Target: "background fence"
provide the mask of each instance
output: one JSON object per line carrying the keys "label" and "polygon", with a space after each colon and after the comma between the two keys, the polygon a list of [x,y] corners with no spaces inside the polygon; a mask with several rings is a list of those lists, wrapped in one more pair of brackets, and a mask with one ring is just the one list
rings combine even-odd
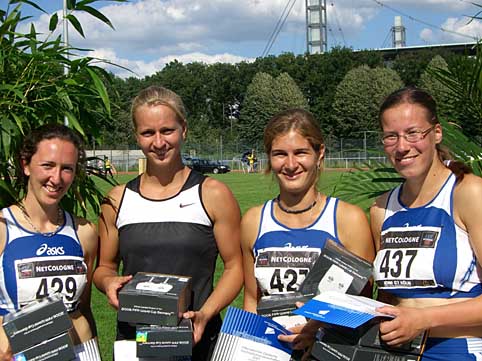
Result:
{"label": "background fence", "polygon": [[[360,137],[347,139],[329,138],[325,140],[326,144],[325,168],[351,168],[379,162],[386,162],[382,147],[376,132],[360,132]],[[266,161],[263,144],[259,142],[251,144],[243,143],[237,140],[225,142],[222,136],[216,141],[211,143],[207,142],[202,143],[190,142],[185,143],[183,149],[185,156],[202,158],[221,162],[230,166],[232,170],[246,171],[241,160],[242,154],[253,149],[258,159],[257,171],[265,169]],[[139,149],[130,149],[126,146],[104,146],[100,148],[87,150],[87,157],[96,157],[100,159],[99,166],[102,166],[102,159],[107,155],[118,172],[138,171],[139,160],[145,157]]]}

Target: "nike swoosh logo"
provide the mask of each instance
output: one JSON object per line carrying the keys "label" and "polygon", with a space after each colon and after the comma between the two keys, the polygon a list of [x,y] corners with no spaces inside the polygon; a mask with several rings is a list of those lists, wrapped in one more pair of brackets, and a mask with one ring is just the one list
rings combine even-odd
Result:
{"label": "nike swoosh logo", "polygon": [[181,203],[180,202],[179,207],[182,208],[195,204],[194,202],[192,203],[187,203],[185,204]]}

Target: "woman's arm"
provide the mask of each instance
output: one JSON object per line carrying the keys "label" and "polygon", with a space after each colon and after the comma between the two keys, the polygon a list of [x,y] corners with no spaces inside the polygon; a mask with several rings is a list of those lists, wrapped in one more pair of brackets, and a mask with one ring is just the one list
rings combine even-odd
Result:
{"label": "woman's arm", "polygon": [[97,335],[96,327],[91,308],[91,290],[94,268],[94,264],[98,248],[98,235],[94,224],[82,218],[76,218],[75,222],[78,226],[78,236],[81,243],[84,255],[84,260],[87,266],[87,283],[80,298],[80,310],[82,314],[87,320],[89,324],[92,337]]}
{"label": "woman's arm", "polygon": [[258,206],[247,211],[243,217],[241,223],[241,242],[243,258],[244,280],[244,297],[243,308],[247,311],[255,313],[257,312],[257,305],[260,295],[254,273],[254,263],[253,246],[257,236],[260,221],[262,206]]}
{"label": "woman's arm", "polygon": [[119,246],[118,231],[115,223],[119,205],[125,186],[126,185],[118,186],[111,190],[101,207],[101,214],[99,218],[99,234],[100,238],[97,267],[94,273],[93,281],[97,288],[106,294],[109,304],[117,309],[119,305],[118,300],[118,292],[126,282],[130,280],[132,276],[125,276],[123,277],[118,275],[119,259]]}
{"label": "woman's arm", "polygon": [[[10,361],[13,356],[9,343],[7,336],[2,326],[0,326],[0,357],[0,361]],[[6,241],[6,222],[1,212],[0,213],[0,254],[2,254],[5,247]],[[0,325],[3,323],[3,316],[0,316]]]}
{"label": "woman's arm", "polygon": [[240,242],[240,209],[232,193],[226,185],[212,178],[207,178],[204,182],[202,188],[202,197],[208,213],[214,224],[214,234],[220,255],[224,264],[224,270],[214,290],[199,311],[190,311],[185,313],[185,318],[192,318],[194,323],[194,342],[196,343],[200,340],[207,322],[224,308],[231,303],[238,294],[243,284],[243,275],[242,260]]}
{"label": "woman's arm", "polygon": [[370,262],[374,260],[375,255],[374,244],[369,224],[365,213],[357,206],[341,201],[339,201],[336,217],[338,232],[340,240],[346,249],[363,258]]}

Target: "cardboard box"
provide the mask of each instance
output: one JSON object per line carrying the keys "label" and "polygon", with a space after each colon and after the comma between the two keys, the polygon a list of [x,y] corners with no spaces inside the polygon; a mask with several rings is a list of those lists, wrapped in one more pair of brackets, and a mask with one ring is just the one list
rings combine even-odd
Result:
{"label": "cardboard box", "polygon": [[14,355],[14,361],[42,361],[46,360],[51,361],[67,361],[74,360],[76,357],[70,336],[66,333],[56,336]]}
{"label": "cardboard box", "polygon": [[171,275],[152,273],[139,272],[119,291],[119,301],[118,320],[121,321],[139,324],[171,326],[177,326],[182,317],[182,315],[188,308],[191,302],[191,278],[185,276]]}
{"label": "cardboard box", "polygon": [[29,348],[57,335],[64,333],[72,327],[72,323],[60,295],[56,294],[27,305],[17,312],[8,314],[3,317],[3,327],[8,338],[13,352],[17,353]]}
{"label": "cardboard box", "polygon": [[415,355],[392,352],[380,349],[358,346],[354,346],[344,341],[331,339],[332,340],[324,340],[315,342],[312,349],[311,355],[315,360],[324,361],[417,361],[420,357]]}
{"label": "cardboard box", "polygon": [[355,336],[349,333],[340,333],[338,328],[330,328],[324,329],[324,335],[314,345],[312,349],[312,355],[316,360],[331,361],[345,360],[350,361],[417,361],[423,351],[424,344],[426,339],[425,334],[417,338],[413,341],[396,348],[388,346],[381,341],[379,337],[379,324],[373,324],[371,325],[365,325],[354,332]]}
{"label": "cardboard box", "polygon": [[379,329],[379,325],[377,324],[369,328],[360,339],[358,344],[361,346],[382,349],[390,351],[398,352],[407,353],[415,355],[421,355],[424,349],[427,337],[427,333],[425,332],[418,336],[410,342],[405,343],[398,347],[392,347],[383,342],[380,338]]}
{"label": "cardboard box", "polygon": [[317,260],[299,288],[299,292],[308,297],[313,297],[317,295],[322,291],[333,291],[355,295],[359,295],[367,284],[372,274],[372,267],[371,263],[352,253],[332,240],[328,239]]}
{"label": "cardboard box", "polygon": [[170,358],[160,357],[154,357],[138,358],[136,355],[136,341],[132,340],[123,340],[119,341],[114,341],[114,357],[115,361],[191,361],[191,356],[168,357]]}
{"label": "cardboard box", "polygon": [[192,331],[193,332],[191,319],[183,319],[178,326],[140,326],[136,327],[136,354],[138,358],[151,357],[162,357],[167,358],[192,355],[193,339]]}
{"label": "cardboard box", "polygon": [[309,297],[304,296],[299,292],[290,293],[275,295],[263,296],[258,303],[257,308],[257,314],[267,317],[272,318],[282,316],[292,316],[292,311],[296,309],[296,302],[300,302],[304,303],[308,301]]}
{"label": "cardboard box", "polygon": [[302,316],[293,314],[292,311],[296,310],[296,302],[306,302],[310,299],[298,292],[290,293],[275,295],[263,296],[258,303],[257,308],[257,314],[270,318],[284,327],[289,328],[304,324],[307,322],[306,318]]}

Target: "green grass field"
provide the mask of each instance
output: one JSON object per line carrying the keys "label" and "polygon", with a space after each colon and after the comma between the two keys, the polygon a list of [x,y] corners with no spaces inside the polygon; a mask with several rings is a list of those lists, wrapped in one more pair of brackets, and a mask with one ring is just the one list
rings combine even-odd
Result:
{"label": "green grass field", "polygon": [[[236,172],[219,175],[212,175],[212,177],[220,180],[229,186],[239,203],[242,213],[251,207],[262,203],[267,199],[275,197],[278,192],[278,186],[271,176],[267,176],[259,173],[255,174],[246,174]],[[102,359],[106,361],[112,359],[112,350],[115,337],[115,327],[116,313],[114,309],[109,306],[104,295],[97,290],[94,285],[92,292],[92,306],[97,326]],[[322,176],[319,183],[319,190],[327,194],[330,193],[340,176],[341,172],[331,171],[325,171]],[[119,183],[124,183],[136,175],[120,175],[115,177]],[[110,190],[111,186],[104,182],[100,181],[99,185],[106,194]],[[242,303],[242,293],[240,293],[233,303],[234,306],[241,307]],[[216,272],[216,279],[221,274],[222,268],[222,264],[219,260]],[[89,217],[91,221],[97,222],[96,216],[90,213]]]}

